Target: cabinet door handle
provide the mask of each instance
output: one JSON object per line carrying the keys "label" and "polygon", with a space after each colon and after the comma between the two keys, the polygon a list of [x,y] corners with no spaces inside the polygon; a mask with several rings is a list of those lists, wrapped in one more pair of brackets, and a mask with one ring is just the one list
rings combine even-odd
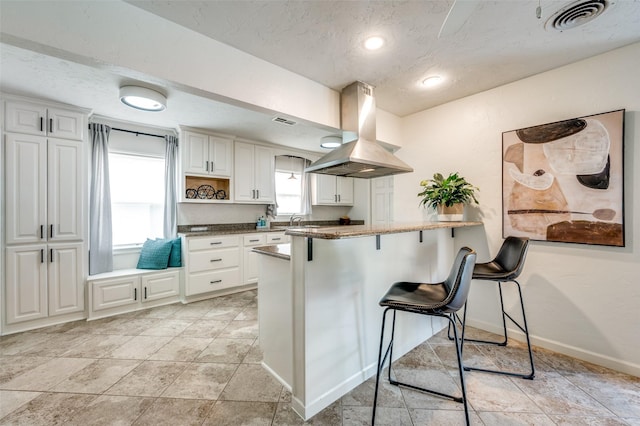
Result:
{"label": "cabinet door handle", "polygon": [[50,226],[50,238],[53,238],[54,236],[54,226],[52,223]]}
{"label": "cabinet door handle", "polygon": [[258,239],[253,239],[249,240],[249,242],[257,242],[260,240]]}
{"label": "cabinet door handle", "polygon": [[223,260],[220,258],[216,259],[211,259],[210,262],[218,262]]}
{"label": "cabinet door handle", "polygon": [[272,238],[272,241],[277,241],[281,240],[281,238]]}
{"label": "cabinet door handle", "polygon": [[43,239],[44,237],[44,225],[40,225],[40,233],[41,237],[39,238]]}
{"label": "cabinet door handle", "polygon": [[257,195],[256,198],[257,199],[261,198],[260,197],[259,192],[259,190],[256,190]]}
{"label": "cabinet door handle", "polygon": [[40,257],[41,263],[44,263],[44,249],[42,249],[40,250],[41,254],[40,252],[41,256]]}
{"label": "cabinet door handle", "polygon": [[43,117],[40,117],[40,129],[41,133],[44,129],[43,127],[44,125],[43,121],[44,121]]}
{"label": "cabinet door handle", "polygon": [[147,288],[145,285],[144,290],[144,298],[146,301],[147,297]]}
{"label": "cabinet door handle", "polygon": [[342,195],[338,194],[338,202],[341,202],[341,196]]}
{"label": "cabinet door handle", "polygon": [[223,243],[220,241],[216,241],[218,242],[211,242],[210,245],[219,245]]}
{"label": "cabinet door handle", "polygon": [[255,199],[256,198],[255,193],[255,189],[253,189],[252,192],[252,199]]}
{"label": "cabinet door handle", "polygon": [[49,120],[49,132],[52,133],[53,133],[53,120],[51,117]]}
{"label": "cabinet door handle", "polygon": [[53,261],[54,255],[54,250],[52,249],[50,249],[50,263],[53,263],[54,259]]}
{"label": "cabinet door handle", "polygon": [[137,301],[137,288],[134,288],[134,300]]}
{"label": "cabinet door handle", "polygon": [[210,285],[211,284],[221,283],[222,281],[222,279],[217,279],[219,280],[210,281]]}
{"label": "cabinet door handle", "polygon": [[205,161],[205,171],[207,171],[208,173],[209,169],[209,162],[207,161]]}

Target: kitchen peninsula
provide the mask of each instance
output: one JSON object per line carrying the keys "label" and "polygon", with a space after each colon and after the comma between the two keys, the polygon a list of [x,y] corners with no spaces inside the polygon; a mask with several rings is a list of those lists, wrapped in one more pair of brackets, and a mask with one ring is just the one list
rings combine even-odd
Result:
{"label": "kitchen peninsula", "polygon": [[[482,222],[427,222],[414,224],[402,223],[385,226],[362,225],[312,228],[290,228],[285,233],[291,237],[291,243],[253,248],[260,255],[258,297],[260,344],[263,351],[263,366],[292,391],[292,408],[305,420],[313,416],[374,374],[377,360],[382,309],[378,305],[379,299],[394,281],[432,281],[444,279],[448,273],[458,247],[465,245],[465,233],[478,231]],[[405,317],[399,313],[394,350],[394,360],[400,357],[444,327],[445,323],[433,318]]]}

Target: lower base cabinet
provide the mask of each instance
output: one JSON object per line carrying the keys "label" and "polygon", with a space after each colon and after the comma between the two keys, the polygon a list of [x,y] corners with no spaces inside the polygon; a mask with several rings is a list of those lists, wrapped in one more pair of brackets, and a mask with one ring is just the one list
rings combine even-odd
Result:
{"label": "lower base cabinet", "polygon": [[119,276],[111,276],[107,278],[103,278],[98,275],[92,277],[88,280],[89,296],[90,300],[89,319],[97,318],[172,303],[180,299],[180,269],[140,273],[140,270],[128,270],[118,271]]}

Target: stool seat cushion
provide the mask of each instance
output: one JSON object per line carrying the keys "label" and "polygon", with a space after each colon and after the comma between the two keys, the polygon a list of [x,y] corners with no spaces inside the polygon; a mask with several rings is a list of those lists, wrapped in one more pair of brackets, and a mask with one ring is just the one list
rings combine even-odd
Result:
{"label": "stool seat cushion", "polygon": [[515,271],[509,270],[505,270],[501,265],[494,261],[484,263],[476,263],[473,272],[473,279],[487,280],[491,280],[495,281],[502,280],[506,281],[510,280],[516,276]]}
{"label": "stool seat cushion", "polygon": [[444,283],[438,283],[434,284],[428,283],[396,282],[390,288],[380,301],[380,306],[392,307],[400,310],[404,310],[416,312],[428,312],[445,306],[449,292]]}

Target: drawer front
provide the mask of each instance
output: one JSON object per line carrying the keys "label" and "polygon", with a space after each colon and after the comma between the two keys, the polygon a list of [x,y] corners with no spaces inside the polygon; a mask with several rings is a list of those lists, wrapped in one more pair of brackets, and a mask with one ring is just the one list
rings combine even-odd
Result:
{"label": "drawer front", "polygon": [[215,249],[220,248],[235,247],[239,246],[239,236],[235,235],[231,236],[203,237],[188,237],[188,243],[189,251]]}
{"label": "drawer front", "polygon": [[230,249],[210,250],[189,253],[189,273],[221,269],[240,266],[240,253],[239,248],[228,248]]}
{"label": "drawer front", "polygon": [[245,247],[249,246],[253,246],[264,245],[266,242],[266,236],[263,234],[255,234],[253,235],[245,235],[243,238],[243,244]]}
{"label": "drawer front", "polygon": [[190,274],[188,277],[186,287],[186,294],[187,296],[224,289],[240,285],[240,271],[238,267],[230,269],[219,271]]}
{"label": "drawer front", "polygon": [[291,238],[283,233],[271,233],[267,235],[267,243],[272,244],[274,244],[289,243]]}

